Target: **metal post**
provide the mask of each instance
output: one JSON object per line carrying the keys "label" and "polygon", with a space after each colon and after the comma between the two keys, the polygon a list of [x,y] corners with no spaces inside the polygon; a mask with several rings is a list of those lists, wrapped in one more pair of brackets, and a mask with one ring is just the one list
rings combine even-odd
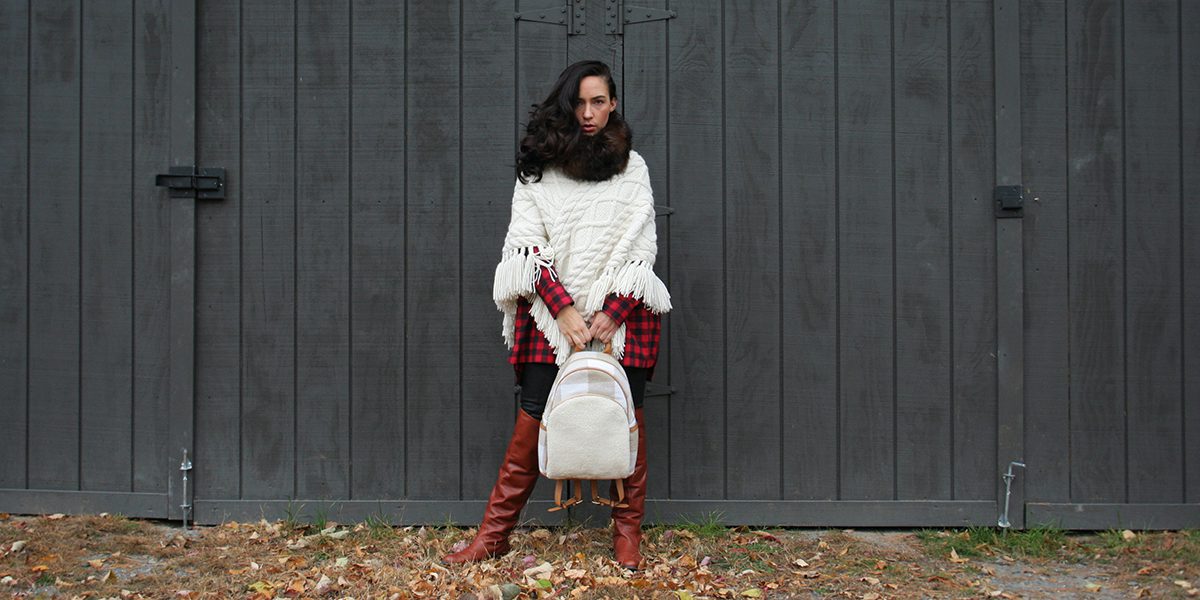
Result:
{"label": "metal post", "polygon": [[1025,464],[1021,462],[1014,461],[1010,462],[1006,473],[1002,477],[1005,484],[1005,494],[1004,509],[998,520],[997,526],[1008,529],[1011,525],[1009,518],[1009,503],[1011,492],[1011,484],[1016,476],[1013,471],[1013,466],[1024,468]]}
{"label": "metal post", "polygon": [[179,468],[182,473],[182,502],[180,506],[182,514],[182,526],[184,530],[188,529],[188,522],[192,507],[188,493],[188,473],[192,468],[192,464],[187,455],[187,448],[182,448],[183,459]]}

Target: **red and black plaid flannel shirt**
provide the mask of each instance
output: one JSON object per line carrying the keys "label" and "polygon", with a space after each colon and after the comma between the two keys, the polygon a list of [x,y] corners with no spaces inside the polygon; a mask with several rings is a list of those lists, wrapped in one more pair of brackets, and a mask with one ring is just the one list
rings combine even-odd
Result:
{"label": "red and black plaid flannel shirt", "polygon": [[[620,362],[627,367],[653,368],[656,362],[661,331],[661,317],[650,311],[638,299],[613,294],[607,298],[601,310],[619,324],[624,323],[626,327],[624,354]],[[522,363],[556,363],[555,354],[545,337],[538,329],[530,313],[530,303],[522,298],[518,302],[515,320],[514,344],[508,361],[519,369]],[[551,269],[543,267],[535,289],[554,317],[562,310],[574,302]]]}

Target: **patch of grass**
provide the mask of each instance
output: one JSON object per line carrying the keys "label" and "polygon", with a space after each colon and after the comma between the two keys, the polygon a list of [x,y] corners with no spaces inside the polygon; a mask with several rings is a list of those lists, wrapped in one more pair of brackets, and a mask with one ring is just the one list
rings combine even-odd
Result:
{"label": "patch of grass", "polygon": [[293,500],[289,500],[284,510],[285,515],[283,520],[288,529],[295,530],[304,528],[303,518],[301,512],[305,506],[303,503],[298,504]]}
{"label": "patch of grass", "polygon": [[1200,532],[1193,530],[1170,531],[1149,533],[1137,531],[1131,539],[1126,539],[1123,530],[1108,530],[1095,535],[1099,548],[1088,551],[1115,557],[1119,555],[1136,555],[1152,561],[1175,562],[1200,564]]}
{"label": "patch of grass", "polygon": [[728,532],[728,528],[722,523],[723,514],[719,512],[715,511],[702,516],[696,519],[688,517],[684,517],[672,528],[679,530],[689,531],[701,538],[713,538],[723,536]]}
{"label": "patch of grass", "polygon": [[327,528],[329,520],[328,518],[329,512],[329,508],[325,506],[322,506],[315,509],[313,518],[310,524],[318,530],[323,530]]}
{"label": "patch of grass", "polygon": [[393,523],[388,515],[381,513],[375,513],[368,516],[363,523],[368,529],[370,537],[377,540],[392,538],[396,535]]}
{"label": "patch of grass", "polygon": [[942,556],[949,555],[952,550],[960,557],[1001,554],[1017,557],[1047,558],[1059,555],[1065,549],[1072,545],[1064,530],[1051,527],[1038,527],[1019,531],[986,527],[975,527],[963,530],[922,530],[917,532],[917,537],[930,553]]}

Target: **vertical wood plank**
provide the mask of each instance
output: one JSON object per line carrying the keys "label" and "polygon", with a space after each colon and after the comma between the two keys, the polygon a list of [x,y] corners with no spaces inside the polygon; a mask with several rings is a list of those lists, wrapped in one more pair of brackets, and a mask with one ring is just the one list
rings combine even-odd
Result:
{"label": "vertical wood plank", "polygon": [[1125,184],[1122,175],[1123,147],[1120,3],[1113,0],[1071,0],[1068,5],[1067,84],[1069,187],[1069,272],[1071,407],[1071,499],[1078,502],[1122,502],[1126,500],[1125,421],[1125,349],[1123,288],[1125,284],[1122,250],[1124,245],[1122,195]]}
{"label": "vertical wood plank", "polygon": [[405,434],[404,418],[405,394],[405,275],[404,268],[405,228],[405,119],[404,82],[406,75],[404,36],[406,30],[404,5],[387,0],[356,0],[352,7],[352,82],[351,169],[352,227],[351,254],[351,365],[353,478],[351,492],[353,498],[398,498],[404,494]]}
{"label": "vertical wood plank", "polygon": [[79,489],[79,388],[80,384],[79,339],[80,141],[79,137],[81,16],[78,1],[37,2],[33,7],[30,58],[30,83],[29,250],[29,431],[36,433],[28,437],[28,487],[46,489]]}
{"label": "vertical wood plank", "polygon": [[894,6],[895,176],[896,396],[896,486],[898,499],[951,498],[953,449],[951,430],[951,388],[950,365],[952,345],[949,179],[947,44],[946,2],[939,0],[897,0]]}
{"label": "vertical wood plank", "polygon": [[296,230],[297,416],[297,497],[343,499],[350,493],[349,304],[350,283],[349,236],[349,9],[344,3],[308,2],[297,4],[297,83]]}
{"label": "vertical wood plank", "polygon": [[171,165],[171,57],[170,6],[165,0],[139,0],[135,6],[136,37],[134,43],[134,156],[133,273],[134,299],[133,433],[134,491],[163,491],[169,476],[177,474],[177,464],[169,466],[167,441],[171,351],[170,347],[171,217],[172,203],[163,190],[140,182],[153,182],[155,175]]}
{"label": "vertical wood plank", "polygon": [[132,73],[133,17],[130,0],[107,0],[83,3],[83,48],[82,57],[81,176],[84,182],[105,182],[81,187],[81,402],[81,490],[131,490],[132,360],[132,181],[123,174],[132,174]]}
{"label": "vertical wood plank", "polygon": [[668,52],[672,77],[668,93],[670,133],[669,183],[673,209],[672,240],[672,292],[688,300],[672,311],[670,368],[677,391],[671,397],[670,497],[678,499],[725,497],[725,390],[724,263],[723,250],[724,230],[723,193],[725,187],[723,110],[724,50],[722,3],[718,0],[694,1],[672,21]]}
{"label": "vertical wood plank", "polygon": [[[555,25],[518,21],[514,23],[516,40],[516,108],[514,132],[517,143],[524,136],[531,108],[546,98],[560,72],[567,64],[567,36],[564,28]],[[531,497],[535,499],[553,499],[554,484],[544,478],[540,478]],[[520,11],[546,6],[537,0],[518,0],[516,9]],[[505,196],[507,206],[511,206],[511,189]],[[517,416],[513,403],[513,417]],[[505,423],[511,423],[513,419],[507,419]]]}
{"label": "vertical wood plank", "polygon": [[7,82],[0,90],[0,174],[10,185],[9,191],[0,196],[0,391],[0,414],[7,415],[0,423],[0,437],[9,441],[4,460],[0,462],[0,488],[26,488],[28,328],[29,322],[28,290],[29,272],[29,155],[30,49],[31,39],[29,5],[17,3],[0,3],[0,80]]}
{"label": "vertical wood plank", "polygon": [[407,346],[406,351],[406,458],[407,497],[424,499],[461,497],[461,425],[458,407],[461,397],[461,199],[459,164],[461,156],[460,100],[461,70],[460,6],[457,1],[434,4],[411,4],[408,8],[408,64],[406,100],[408,107],[406,293]]}
{"label": "vertical wood plank", "polygon": [[838,124],[835,97],[836,55],[835,4],[834,0],[793,0],[782,3],[781,78],[782,193],[781,220],[782,279],[780,287],[782,337],[783,461],[784,499],[831,500],[838,498],[837,329],[837,169],[835,139]]}
{"label": "vertical wood plank", "polygon": [[[669,126],[668,115],[668,93],[671,75],[668,68],[667,41],[671,25],[669,21],[655,21],[624,27],[622,53],[622,75],[619,87],[619,110],[627,119],[634,133],[634,148],[647,162],[656,205],[670,204],[668,181]],[[654,498],[667,497],[669,488],[670,414],[669,396],[650,396],[642,414],[647,434],[648,496]],[[670,216],[657,217],[658,251],[655,266],[656,273],[670,290]],[[658,362],[653,374],[653,383],[670,386],[670,344],[660,342]],[[666,9],[666,0],[640,1],[639,6],[656,9]],[[670,339],[670,315],[663,319],[662,342]]]}
{"label": "vertical wood plank", "polygon": [[[570,64],[582,60],[599,60],[608,64],[613,70],[614,79],[619,89],[623,89],[624,36],[607,33],[606,21],[609,17],[609,2],[605,0],[584,0],[583,4],[586,20],[585,35],[571,35],[566,38],[567,46],[566,63]],[[632,24],[634,28],[645,25],[641,24]],[[630,7],[626,4],[622,9]],[[623,19],[624,15],[616,15]],[[621,2],[615,5],[621,7]],[[561,32],[563,28],[556,28]]]}
{"label": "vertical wood plank", "polygon": [[237,3],[204,4],[199,7],[197,18],[197,164],[226,169],[225,199],[218,202],[196,202],[196,313],[195,318],[196,358],[194,485],[196,499],[235,499],[240,497],[241,383],[241,221],[241,84],[241,25]]}
{"label": "vertical wood plank", "polygon": [[1184,498],[1183,478],[1178,466],[1183,460],[1183,439],[1179,419],[1182,399],[1181,294],[1181,258],[1179,146],[1166,141],[1178,135],[1180,110],[1177,6],[1175,0],[1156,0],[1124,5],[1124,39],[1125,197],[1126,272],[1127,392],[1129,502],[1168,502]]}
{"label": "vertical wood plank", "polygon": [[[1196,291],[1200,275],[1200,208],[1186,199],[1200,191],[1200,115],[1195,110],[1181,110],[1182,127],[1180,135],[1182,179],[1180,193],[1183,234],[1183,325],[1184,381],[1182,418],[1185,438],[1184,455],[1185,501],[1191,503],[1200,502],[1200,459],[1193,458],[1200,455],[1200,292]],[[1181,55],[1180,64],[1181,94],[1180,105],[1184,107],[1200,105],[1200,5],[1180,0],[1179,19],[1181,30]]]}
{"label": "vertical wood plank", "polygon": [[[525,21],[516,21],[514,25],[517,45],[516,52],[516,94],[517,98],[515,135],[518,142],[523,137],[531,108],[546,97],[561,70],[567,65],[567,36],[563,27]],[[517,0],[517,11],[542,7],[536,0]]]}
{"label": "vertical wood plank", "polygon": [[840,415],[841,471],[840,494],[843,499],[889,499],[894,497],[894,312],[893,169],[891,83],[891,60],[892,24],[889,4],[863,1],[839,6],[838,38],[839,183],[840,329],[841,394]]}
{"label": "vertical wood plank", "polygon": [[[1024,226],[1021,219],[1003,218],[995,221],[996,274],[997,438],[997,472],[1007,472],[1014,460],[1024,456],[1024,408],[1025,404],[1024,383]],[[1021,170],[1020,55],[1020,17],[1018,0],[997,0],[993,5],[995,120],[995,183],[1001,186],[1023,185]],[[1002,498],[997,487],[996,502],[1010,507],[1010,501],[1020,507],[1025,502],[1023,477],[1006,488]],[[1013,527],[1024,528],[1024,510],[1005,511]]]}
{"label": "vertical wood plank", "polygon": [[[462,499],[485,500],[496,477],[496,468],[506,448],[513,421],[513,370],[507,362],[507,351],[499,334],[501,317],[492,300],[493,275],[509,218],[515,148],[511,136],[513,122],[509,117],[520,104],[514,90],[515,31],[511,21],[512,1],[490,0],[471,3],[469,10],[464,10],[462,24],[462,113],[463,125],[461,173],[463,209],[462,218],[462,337]],[[480,119],[482,115],[498,117]]]}
{"label": "vertical wood plank", "polygon": [[1023,0],[1021,7],[1022,170],[1029,193],[1024,219],[1026,302],[1026,463],[1027,500],[1041,502],[1070,502],[1070,400],[1071,396],[1068,268],[1067,105],[1065,0]]}
{"label": "vertical wood plank", "polygon": [[730,301],[725,309],[728,327],[727,358],[727,487],[740,499],[775,499],[781,497],[781,421],[780,394],[781,352],[779,221],[780,199],[778,42],[779,26],[776,2],[747,4],[731,3],[725,7],[725,67],[726,175],[724,182],[726,225],[724,240],[726,263],[734,268],[725,269],[725,287]]}
{"label": "vertical wood plank", "polygon": [[242,200],[243,204],[242,369],[242,496],[247,499],[293,497],[295,490],[295,267],[296,175],[294,4],[282,1],[248,4],[242,6]]}
{"label": "vertical wood plank", "polygon": [[953,499],[988,500],[995,498],[996,476],[996,293],[995,227],[990,193],[994,182],[994,94],[992,6],[990,0],[954,0],[949,4],[950,44],[950,227],[952,271],[951,299],[952,355],[952,416]]}

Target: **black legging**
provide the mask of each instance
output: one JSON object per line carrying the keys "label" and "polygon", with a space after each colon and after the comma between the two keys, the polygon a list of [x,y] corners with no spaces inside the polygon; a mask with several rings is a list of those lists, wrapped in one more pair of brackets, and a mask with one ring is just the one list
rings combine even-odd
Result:
{"label": "black legging", "polygon": [[[535,419],[540,421],[545,408],[549,393],[558,371],[557,365],[540,363],[527,363],[522,366],[520,380],[520,408]],[[628,377],[635,408],[641,408],[644,400],[645,386],[649,368],[623,367]]]}

